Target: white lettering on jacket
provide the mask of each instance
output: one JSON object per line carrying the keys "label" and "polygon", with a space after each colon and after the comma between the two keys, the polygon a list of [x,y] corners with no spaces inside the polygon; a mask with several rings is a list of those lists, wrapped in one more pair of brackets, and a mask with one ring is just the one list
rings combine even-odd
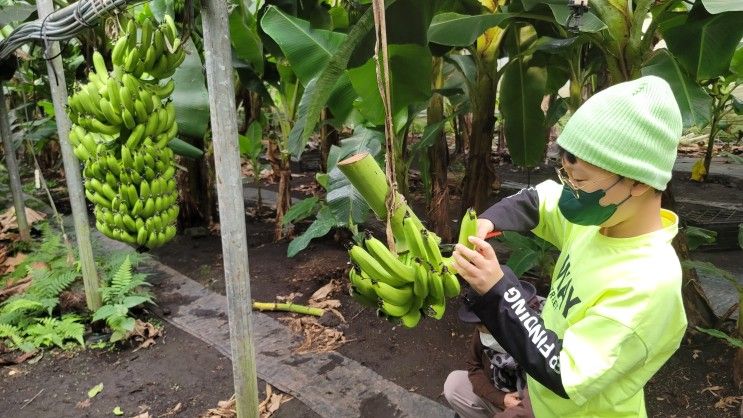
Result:
{"label": "white lettering on jacket", "polygon": [[547,338],[546,331],[539,322],[539,318],[528,311],[525,299],[522,296],[520,291],[515,287],[510,287],[504,294],[504,300],[509,304],[513,312],[518,318],[522,325],[529,335],[529,341],[544,357],[548,361],[549,367],[559,374],[559,355],[551,356],[555,348],[555,343],[547,343]]}

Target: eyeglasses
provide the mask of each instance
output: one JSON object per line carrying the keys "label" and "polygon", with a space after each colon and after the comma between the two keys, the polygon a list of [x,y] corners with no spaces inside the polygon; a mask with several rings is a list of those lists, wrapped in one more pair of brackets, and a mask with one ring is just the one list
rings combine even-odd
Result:
{"label": "eyeglasses", "polygon": [[[576,186],[570,179],[568,174],[563,165],[558,168],[556,166],[556,171],[558,178],[563,185],[568,187],[573,195],[577,200],[580,196],[581,187]],[[586,184],[590,184],[605,180],[614,174],[594,180],[588,181],[587,180]],[[619,177],[618,181],[608,188],[605,190],[607,190],[615,185],[620,181],[621,181],[622,177]]]}

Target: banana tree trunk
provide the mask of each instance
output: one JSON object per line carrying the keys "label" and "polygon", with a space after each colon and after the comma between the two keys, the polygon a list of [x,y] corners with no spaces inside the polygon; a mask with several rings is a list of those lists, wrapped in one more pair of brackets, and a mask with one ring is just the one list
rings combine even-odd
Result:
{"label": "banana tree trunk", "polygon": [[291,187],[291,169],[288,155],[281,153],[279,146],[275,141],[269,141],[267,156],[273,170],[275,176],[278,177],[278,188],[276,201],[275,230],[274,238],[277,242],[285,236],[283,224],[283,218],[291,204],[291,197],[290,193]]}
{"label": "banana tree trunk", "polygon": [[496,92],[498,81],[485,63],[478,62],[476,87],[472,92],[471,102],[472,114],[472,129],[469,141],[469,153],[467,166],[464,179],[461,212],[464,213],[468,208],[472,207],[476,209],[478,213],[486,208],[490,188],[496,176],[491,161],[491,153],[495,119],[494,115]]}
{"label": "banana tree trunk", "polygon": [[[445,130],[441,129],[439,136],[428,150],[429,164],[432,197],[428,205],[428,217],[431,222],[433,230],[441,237],[444,242],[451,242],[452,234],[449,219],[449,194],[447,184],[448,150]],[[431,98],[427,112],[427,123],[430,125],[444,120],[444,113],[443,98],[439,93],[434,93]],[[433,60],[433,89],[440,89],[443,85],[443,75],[442,71],[443,59],[436,56]]]}
{"label": "banana tree trunk", "polygon": [[[699,279],[694,269],[684,269],[682,280],[682,295],[688,323],[690,327],[696,326],[709,327],[715,322],[716,317],[705,294],[699,283]],[[673,245],[681,262],[690,258],[688,244],[685,233],[678,233],[673,241]],[[675,208],[675,200],[670,183],[667,188],[663,193],[662,199],[663,207],[673,211]]]}
{"label": "banana tree trunk", "polygon": [[202,139],[197,140],[193,139],[188,142],[197,147],[206,151],[202,159],[192,159],[184,157],[177,157],[179,165],[185,167],[185,171],[178,171],[176,178],[177,185],[180,195],[179,199],[180,210],[178,218],[179,228],[186,228],[200,226],[207,226],[218,221],[217,216],[217,206],[215,188],[216,187],[213,154],[210,149],[212,144]]}

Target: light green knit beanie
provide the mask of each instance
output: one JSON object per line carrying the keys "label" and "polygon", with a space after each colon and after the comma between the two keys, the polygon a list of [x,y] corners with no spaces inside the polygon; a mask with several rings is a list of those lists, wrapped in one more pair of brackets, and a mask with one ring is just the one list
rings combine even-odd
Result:
{"label": "light green knit beanie", "polygon": [[682,119],[678,105],[667,82],[657,76],[646,76],[635,80],[617,84],[599,92],[587,100],[569,120],[557,141],[560,146],[584,161],[616,174],[642,182],[658,190],[664,190],[671,177],[682,129]]}

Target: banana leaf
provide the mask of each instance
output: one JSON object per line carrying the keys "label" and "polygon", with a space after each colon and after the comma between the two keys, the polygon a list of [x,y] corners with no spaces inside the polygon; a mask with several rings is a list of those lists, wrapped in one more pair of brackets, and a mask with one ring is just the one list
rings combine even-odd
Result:
{"label": "banana leaf", "polygon": [[[530,66],[528,57],[522,57],[509,63],[504,72],[501,83],[499,104],[504,123],[504,131],[509,151],[514,164],[527,167],[531,167],[540,163],[546,146],[546,138],[545,116],[540,106],[546,92],[547,72],[543,67]],[[530,46],[520,40],[517,31],[513,31],[507,39],[509,43],[511,55],[519,55]]]}
{"label": "banana leaf", "polygon": [[291,65],[293,70],[303,85],[307,85],[327,64],[330,59],[346,38],[345,34],[324,30],[312,28],[309,22],[286,14],[274,6],[269,6],[261,20],[261,29],[278,44]]}
{"label": "banana leaf", "polygon": [[14,22],[22,22],[29,18],[37,10],[36,6],[22,1],[16,2],[9,2],[10,4],[0,8],[0,28]]}
{"label": "banana leaf", "polygon": [[[390,73],[392,113],[397,121],[403,121],[407,119],[407,110],[410,105],[426,101],[431,97],[431,65],[432,59],[431,54],[427,47],[422,47],[416,44],[399,45],[395,44],[388,46]],[[376,66],[375,60],[371,59],[362,66],[347,71],[352,84],[359,97],[355,104],[361,113],[374,125],[384,125],[384,109],[377,85]],[[402,124],[396,123],[395,128],[401,128]]]}
{"label": "banana leaf", "polygon": [[229,27],[231,43],[234,52],[234,56],[250,64],[251,68],[258,74],[262,74],[264,70],[264,59],[262,42],[257,31],[257,23],[254,16],[238,2],[236,7],[229,13]]}
{"label": "banana leaf", "polygon": [[287,256],[292,257],[302,250],[307,247],[312,239],[326,235],[338,222],[334,215],[328,207],[324,206],[319,211],[315,220],[304,233],[291,241],[287,249]]}
{"label": "banana leaf", "polygon": [[641,71],[642,75],[655,75],[662,78],[668,82],[673,92],[682,114],[683,124],[686,128],[693,126],[703,127],[710,121],[711,113],[712,99],[683,69],[667,49],[660,49],[653,54]]}
{"label": "banana leaf", "polygon": [[707,14],[694,8],[685,23],[665,29],[663,35],[669,50],[686,71],[696,80],[709,80],[725,74],[729,71],[730,63],[743,35],[743,12],[728,12],[700,17],[699,14]]}
{"label": "banana leaf", "polygon": [[707,11],[712,14],[716,14],[725,12],[738,11],[743,11],[743,3],[739,0],[702,0],[702,3]]}
{"label": "banana leaf", "polygon": [[428,30],[428,37],[429,41],[437,44],[458,47],[466,47],[473,44],[477,39],[481,35],[488,29],[499,25],[510,19],[513,15],[505,13],[470,15],[466,15],[452,12],[450,13],[440,13],[434,17]]}
{"label": "banana leaf", "polygon": [[176,110],[176,120],[178,124],[178,131],[180,136],[203,138],[207,131],[209,120],[209,110],[208,97],[201,59],[191,38],[185,45],[188,52],[185,59],[173,76],[175,88],[171,96]]}
{"label": "banana leaf", "polygon": [[[347,118],[356,95],[345,70],[351,55],[364,37],[374,26],[372,10],[370,8],[354,26],[323,69],[307,85],[300,102],[296,120],[289,137],[289,151],[292,156],[299,158],[319,119],[321,111],[326,104],[332,103],[333,116],[339,121],[343,121]],[[342,107],[334,104],[344,104]]]}

